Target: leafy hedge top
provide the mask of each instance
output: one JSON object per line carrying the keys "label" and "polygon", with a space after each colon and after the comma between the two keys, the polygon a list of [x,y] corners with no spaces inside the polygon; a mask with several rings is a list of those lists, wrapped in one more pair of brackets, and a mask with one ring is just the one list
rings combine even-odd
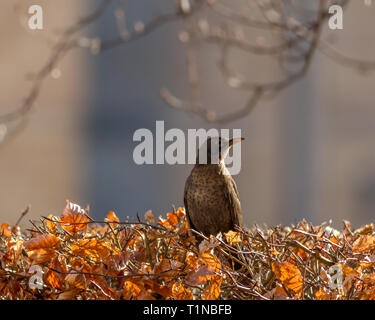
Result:
{"label": "leafy hedge top", "polygon": [[200,234],[200,243],[188,228],[183,207],[166,214],[166,218],[156,220],[150,211],[145,214],[145,221],[121,222],[112,210],[103,221],[94,221],[88,214],[88,210],[68,201],[61,217],[50,216],[41,218],[39,223],[32,222],[33,228],[25,232],[4,222],[0,227],[0,298],[7,299],[375,299],[375,246],[374,225],[369,225],[352,232],[349,222],[344,222],[344,229],[340,232],[325,225],[313,226],[304,221],[292,227],[278,227],[263,230],[255,226],[250,230],[241,228],[209,239]]}

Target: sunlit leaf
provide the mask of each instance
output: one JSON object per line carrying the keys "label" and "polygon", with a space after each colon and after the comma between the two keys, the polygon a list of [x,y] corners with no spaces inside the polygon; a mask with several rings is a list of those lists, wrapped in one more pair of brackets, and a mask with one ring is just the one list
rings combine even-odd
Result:
{"label": "sunlit leaf", "polygon": [[331,297],[328,289],[323,287],[321,287],[315,294],[315,298],[318,300],[331,300]]}
{"label": "sunlit leaf", "polygon": [[272,262],[272,269],[275,274],[280,281],[282,282],[285,287],[289,289],[294,291],[295,294],[299,297],[301,296],[302,292],[303,285],[302,276],[300,270],[294,265],[287,262],[281,263],[274,262],[273,264]]}
{"label": "sunlit leaf", "polygon": [[236,232],[231,230],[226,233],[225,234],[226,239],[227,241],[230,245],[234,245],[241,242],[242,241],[241,236],[242,235],[238,232]]}
{"label": "sunlit leaf", "polygon": [[6,237],[9,237],[12,233],[11,225],[8,223],[4,223],[0,225],[0,235],[2,235]]}
{"label": "sunlit leaf", "polygon": [[172,287],[172,294],[175,299],[180,300],[191,300],[193,299],[193,295],[191,291],[185,287],[181,283],[177,282],[175,282]]}
{"label": "sunlit leaf", "polygon": [[52,214],[48,216],[48,219],[46,219],[46,225],[48,229],[51,233],[55,233],[56,231],[56,227],[57,229],[56,223],[58,220],[58,218],[54,216]]}
{"label": "sunlit leaf", "polygon": [[367,252],[372,250],[375,249],[375,237],[371,235],[361,235],[358,239],[354,241],[353,246],[353,251],[356,252]]}
{"label": "sunlit leaf", "polygon": [[72,254],[78,256],[84,257],[94,261],[100,261],[109,256],[111,252],[118,254],[116,248],[112,248],[110,243],[106,241],[100,241],[95,238],[90,239],[80,239],[75,243],[71,245]]}
{"label": "sunlit leaf", "polygon": [[118,222],[120,221],[118,217],[116,215],[114,211],[110,211],[107,215],[107,218],[106,216],[105,221],[110,222]]}
{"label": "sunlit leaf", "polygon": [[50,248],[54,247],[61,241],[59,238],[52,234],[42,234],[37,237],[25,242],[24,244],[25,248],[29,251],[44,248]]}
{"label": "sunlit leaf", "polygon": [[202,300],[215,300],[219,298],[221,291],[221,286],[223,278],[220,276],[216,276],[212,277],[209,283],[205,288],[202,295]]}
{"label": "sunlit leaf", "polygon": [[210,253],[204,253],[200,255],[199,261],[203,264],[207,266],[211,271],[219,272],[219,270],[221,266],[221,264],[218,258],[214,255]]}
{"label": "sunlit leaf", "polygon": [[123,289],[123,295],[124,299],[128,300],[131,299],[137,299],[140,294],[142,290],[142,288],[137,284],[136,283],[129,280],[128,280],[124,282]]}
{"label": "sunlit leaf", "polygon": [[58,295],[57,300],[71,300],[75,298],[82,290],[77,288],[74,288],[63,292]]}
{"label": "sunlit leaf", "polygon": [[65,274],[59,272],[67,272],[66,267],[64,263],[60,261],[58,256],[56,256],[53,260],[48,267],[46,272],[44,273],[43,278],[45,284],[50,287],[62,290],[64,289],[64,282]]}
{"label": "sunlit leaf", "polygon": [[145,214],[144,216],[145,220],[152,224],[156,223],[155,222],[154,216],[151,210],[148,210]]}
{"label": "sunlit leaf", "polygon": [[65,282],[71,287],[75,287],[81,289],[85,289],[87,285],[85,275],[80,273],[73,273],[75,272],[68,274],[65,278]]}
{"label": "sunlit leaf", "polygon": [[69,201],[68,200],[65,208],[61,218],[60,218],[59,222],[62,228],[70,233],[74,234],[80,231],[86,230],[88,225],[87,225],[90,221],[86,214],[86,211],[80,207],[80,206]]}

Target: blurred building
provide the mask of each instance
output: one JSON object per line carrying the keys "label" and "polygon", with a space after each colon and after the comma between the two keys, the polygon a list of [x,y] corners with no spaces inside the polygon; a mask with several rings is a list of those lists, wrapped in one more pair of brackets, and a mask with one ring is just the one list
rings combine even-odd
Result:
{"label": "blurred building", "polygon": [[[66,199],[79,201],[81,192],[85,188],[80,173],[83,165],[81,161],[82,149],[81,113],[85,112],[84,93],[89,73],[81,54],[73,54],[65,58],[51,76],[47,77],[36,105],[30,116],[28,124],[20,134],[0,145],[0,221],[15,223],[22,211],[30,204],[31,210],[28,216],[24,219],[23,224],[28,224],[27,219],[37,219],[42,215],[53,213],[60,214],[64,208]],[[19,107],[30,90],[33,75],[44,65],[51,54],[51,42],[67,25],[76,21],[78,17],[87,11],[84,7],[84,2],[75,0],[57,1],[38,0],[38,4],[42,6],[44,14],[44,29],[32,31],[27,27],[28,9],[35,1],[7,1],[1,1],[0,8],[1,23],[0,36],[2,47],[0,55],[1,72],[0,79],[1,86],[0,111],[3,114]]]}
{"label": "blurred building", "polygon": [[[159,89],[166,86],[182,96],[187,96],[185,52],[178,40],[179,23],[173,23],[137,41],[94,56],[84,51],[75,51],[68,55],[61,64],[61,75],[58,79],[48,78],[26,130],[13,141],[0,147],[0,189],[0,219],[14,222],[24,207],[30,203],[32,207],[31,216],[35,218],[53,212],[59,215],[67,198],[90,206],[94,217],[101,218],[111,209],[122,219],[152,209],[156,215],[165,213],[173,206],[183,206],[183,191],[185,180],[191,169],[191,165],[160,165],[138,166],[133,162],[133,134],[136,129],[147,128],[155,133],[155,121],[164,119],[166,128],[211,128],[211,125],[195,117],[169,108],[159,98]],[[226,128],[241,128],[246,139],[242,146],[242,171],[236,178],[241,197],[245,223],[288,224],[305,218],[315,223],[333,219],[337,227],[343,219],[349,219],[356,226],[372,221],[372,215],[375,210],[375,151],[373,147],[375,132],[375,110],[372,92],[375,78],[374,74],[359,74],[353,70],[339,65],[318,52],[307,76],[272,99],[263,100],[251,114],[245,118],[222,126]],[[7,46],[7,51],[2,51],[3,89],[1,111],[13,108],[24,96],[29,85],[25,78],[27,72],[35,70],[48,57],[47,32],[29,33],[18,21],[19,14],[13,11],[12,1],[6,0],[1,5],[1,12],[8,23],[7,31],[1,29],[0,38]],[[372,39],[374,6],[366,7],[359,1],[352,1],[344,15],[344,31],[325,30],[324,35],[338,48],[350,56],[371,60],[375,51],[375,43]],[[202,58],[209,62],[200,66],[202,73],[202,84],[207,102],[223,110],[244,104],[246,97],[227,88],[215,66],[217,56],[210,46],[202,50]],[[45,24],[49,35],[94,7],[94,2],[71,0],[52,11],[47,1],[38,1],[45,7]],[[234,55],[237,65],[249,74],[262,76],[279,71],[268,61]],[[106,38],[116,33],[113,6],[99,22],[90,30],[90,34]],[[148,20],[156,11],[154,6],[145,6],[146,1],[137,1],[128,12],[129,25],[138,20]]]}

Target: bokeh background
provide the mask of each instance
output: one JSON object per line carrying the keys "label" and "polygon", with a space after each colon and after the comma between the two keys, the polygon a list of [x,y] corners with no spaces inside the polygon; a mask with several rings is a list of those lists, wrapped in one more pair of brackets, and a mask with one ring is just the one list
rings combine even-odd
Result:
{"label": "bokeh background", "polygon": [[[121,218],[141,216],[150,208],[156,216],[170,211],[173,205],[182,207],[184,184],[192,165],[157,165],[137,166],[133,161],[133,132],[139,128],[147,128],[155,132],[155,120],[164,120],[166,128],[241,128],[246,139],[242,146],[242,171],[235,179],[240,193],[245,224],[288,224],[304,219],[317,224],[332,219],[334,226],[340,227],[343,219],[350,220],[355,227],[372,222],[375,214],[375,74],[360,73],[340,65],[318,52],[314,57],[311,68],[305,77],[271,99],[263,99],[247,117],[218,126],[211,124],[193,115],[169,108],[158,93],[162,87],[169,87],[183,96],[188,93],[185,50],[178,39],[182,21],[164,27],[138,40],[112,50],[95,55],[86,50],[72,50],[45,81],[27,125],[21,132],[0,144],[0,221],[14,223],[27,205],[31,204],[31,210],[21,225],[29,225],[28,220],[52,213],[58,215],[62,212],[67,198],[84,206],[89,203],[92,216],[101,220],[112,209]],[[0,112],[5,113],[19,106],[31,86],[32,74],[43,65],[51,53],[51,43],[62,30],[95,8],[99,2],[92,0],[37,1],[44,8],[44,31],[32,31],[27,28],[27,8],[36,1],[1,0],[0,6],[1,76]],[[344,13],[344,29],[333,31],[325,27],[324,37],[349,56],[367,60],[375,58],[375,4],[358,0],[350,2]],[[231,108],[244,103],[244,96],[227,88],[215,68],[216,52],[208,45],[202,52],[204,63],[200,64],[205,96],[211,104],[224,108]],[[171,5],[172,1],[151,2],[134,0],[127,13],[127,23],[145,20]],[[114,21],[115,3],[103,17],[88,28],[85,36],[106,38],[117,31]],[[239,55],[235,63],[256,77],[280,72],[266,60],[255,62]]]}

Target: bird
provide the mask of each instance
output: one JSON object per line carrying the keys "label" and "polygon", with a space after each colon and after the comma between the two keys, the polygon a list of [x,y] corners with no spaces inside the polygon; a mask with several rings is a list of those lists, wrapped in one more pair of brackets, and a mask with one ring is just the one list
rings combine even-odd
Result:
{"label": "bird", "polygon": [[[242,213],[239,194],[236,184],[225,165],[224,161],[230,149],[235,144],[245,139],[243,138],[230,139],[220,136],[215,137],[208,137],[205,143],[198,150],[197,160],[194,167],[186,181],[184,191],[184,203],[187,220],[189,228],[197,231],[208,237],[211,235],[215,236],[219,233],[225,233],[237,226],[242,226]],[[207,159],[206,163],[200,163],[199,157],[203,152],[207,152]]]}

